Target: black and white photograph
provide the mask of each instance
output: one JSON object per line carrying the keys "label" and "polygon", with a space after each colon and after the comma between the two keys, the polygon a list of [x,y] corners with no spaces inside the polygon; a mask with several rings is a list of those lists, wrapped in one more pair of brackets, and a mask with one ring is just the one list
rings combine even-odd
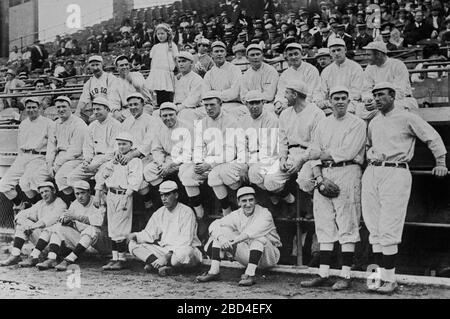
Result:
{"label": "black and white photograph", "polygon": [[53,300],[153,300],[169,317],[199,317],[246,316],[274,318],[301,299],[450,299],[450,124],[450,0],[0,0],[0,299]]}

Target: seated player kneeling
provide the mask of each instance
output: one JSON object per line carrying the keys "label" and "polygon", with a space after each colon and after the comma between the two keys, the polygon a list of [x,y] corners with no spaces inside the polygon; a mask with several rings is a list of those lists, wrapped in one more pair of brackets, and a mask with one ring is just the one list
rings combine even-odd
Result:
{"label": "seated player kneeling", "polygon": [[235,260],[247,267],[246,271],[241,277],[240,286],[250,286],[255,284],[255,273],[257,267],[264,268],[270,268],[275,266],[279,262],[280,254],[278,247],[281,247],[281,242],[274,223],[271,213],[267,209],[256,204],[255,191],[252,187],[244,187],[239,189],[237,194],[238,202],[241,208],[222,218],[212,223],[209,228],[211,236],[209,241],[205,247],[212,259],[210,270],[202,275],[197,277],[197,282],[208,282],[220,279],[220,261],[226,252],[231,253]]}
{"label": "seated player kneeling", "polygon": [[201,263],[202,259],[202,255],[198,247],[202,244],[197,236],[197,227],[196,216],[191,208],[183,204],[178,202],[178,187],[176,183],[172,181],[166,181],[161,184],[159,189],[164,207],[162,207],[153,214],[144,230],[138,233],[133,233],[128,236],[129,242],[129,250],[132,255],[145,262],[144,268],[147,272],[158,271],[160,276],[166,276],[171,274],[174,268],[179,269],[195,267]]}

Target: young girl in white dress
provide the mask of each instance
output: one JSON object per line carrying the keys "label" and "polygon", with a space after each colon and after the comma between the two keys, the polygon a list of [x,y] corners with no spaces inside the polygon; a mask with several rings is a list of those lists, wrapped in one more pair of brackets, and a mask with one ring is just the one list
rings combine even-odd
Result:
{"label": "young girl in white dress", "polygon": [[156,94],[158,107],[165,102],[173,102],[175,79],[174,72],[176,64],[175,59],[178,55],[178,49],[175,43],[173,43],[173,35],[170,27],[166,24],[159,24],[155,30],[155,44],[151,50],[150,54],[151,62],[151,67],[150,72],[146,80],[146,87]]}

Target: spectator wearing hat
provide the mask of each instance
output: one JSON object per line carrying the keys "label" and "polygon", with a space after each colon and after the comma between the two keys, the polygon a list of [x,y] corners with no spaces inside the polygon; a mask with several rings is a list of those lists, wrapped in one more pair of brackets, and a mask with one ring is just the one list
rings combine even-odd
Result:
{"label": "spectator wearing hat", "polygon": [[233,53],[235,57],[231,62],[232,64],[237,65],[237,66],[243,73],[247,70],[249,66],[248,67],[249,62],[246,56],[246,47],[242,44],[240,43],[233,47]]}
{"label": "spectator wearing hat", "polygon": [[447,17],[445,20],[445,26],[444,30],[440,33],[438,39],[440,42],[442,46],[446,46],[448,44],[446,43],[450,41],[450,17]]}
{"label": "spectator wearing hat", "polygon": [[76,70],[74,67],[75,61],[72,59],[67,59],[64,65],[64,71],[60,73],[59,73],[58,77],[63,79],[65,78],[74,77],[77,75]]}
{"label": "spectator wearing hat", "polygon": [[414,22],[409,24],[405,26],[404,32],[405,38],[405,44],[409,44],[413,45],[417,44],[420,40],[430,39],[433,35],[433,37],[437,37],[437,33],[433,30],[433,26],[424,20],[423,13],[422,11],[417,11],[414,18]]}
{"label": "spectator wearing hat", "polygon": [[[445,62],[446,58],[441,55],[439,45],[435,43],[424,45],[423,52],[423,56],[422,54],[423,59],[440,59]],[[430,72],[426,73],[417,73],[411,74],[411,83],[418,83],[423,82],[426,78],[435,79],[444,78],[449,75],[445,72]],[[416,65],[415,70],[420,70],[429,68],[425,64],[421,62]],[[436,65],[431,68],[445,68],[444,64],[443,66]]]}
{"label": "spectator wearing hat", "polygon": [[209,53],[210,43],[209,39],[204,38],[203,37],[198,44],[198,53],[194,58],[194,69],[202,78],[214,65],[214,63]]}
{"label": "spectator wearing hat", "polygon": [[175,82],[175,93],[174,102],[177,106],[180,119],[190,122],[201,119],[207,115],[200,106],[201,96],[203,85],[203,80],[200,75],[193,71],[195,57],[190,53],[182,50],[177,58],[180,73],[177,76]]}
{"label": "spectator wearing hat", "polygon": [[355,32],[355,26],[350,23],[350,17],[347,15],[343,15],[342,18],[342,23],[344,26],[344,32],[349,35],[353,37],[353,36]]}
{"label": "spectator wearing hat", "polygon": [[381,18],[381,22],[388,22],[390,23],[394,21],[394,18],[390,12],[390,11],[386,4],[385,5],[384,3],[380,5]]}
{"label": "spectator wearing hat", "polygon": [[[5,266],[10,266],[18,264],[23,268],[36,266],[39,262],[39,258],[41,253],[48,244],[51,234],[50,228],[57,223],[60,218],[67,208],[66,204],[57,196],[55,186],[50,182],[41,181],[37,186],[37,189],[40,194],[42,199],[31,207],[21,211],[15,216],[15,231],[13,247],[9,258],[0,262],[0,267]],[[23,262],[20,256],[24,245],[28,241],[35,245],[31,254]]]}
{"label": "spectator wearing hat", "polygon": [[349,51],[353,50],[354,46],[353,40],[352,36],[346,33],[345,30],[345,26],[342,24],[334,24],[334,31],[336,32],[331,34],[328,42],[336,38],[341,39],[346,43],[347,51]]}
{"label": "spectator wearing hat", "polygon": [[363,24],[357,24],[356,27],[357,30],[355,42],[355,49],[360,50],[371,42],[373,42],[373,38],[367,31],[366,25],[365,23]]}
{"label": "spectator wearing hat", "polygon": [[393,51],[398,50],[398,47],[394,44],[390,42],[391,36],[391,32],[388,30],[385,30],[381,31],[381,36],[384,43],[386,43],[386,48],[387,46],[388,51]]}
{"label": "spectator wearing hat", "polygon": [[[278,234],[271,214],[268,209],[256,204],[255,191],[250,187],[240,188],[237,195],[240,208],[229,215],[211,224],[210,229],[211,237],[206,249],[212,259],[211,266],[209,271],[196,278],[197,282],[203,282],[216,281],[220,279],[220,262],[226,253],[231,253],[237,261],[246,267],[245,273],[240,277],[239,286],[251,286],[256,283],[255,276],[255,272],[257,268],[265,269],[273,267],[277,264],[280,257],[279,247],[281,247],[281,242]],[[242,223],[247,220],[251,221],[247,223]]]}
{"label": "spectator wearing hat", "polygon": [[[107,271],[119,271],[126,268],[126,259],[125,254],[127,250],[127,239],[132,229],[133,203],[133,193],[138,192],[143,182],[143,166],[142,161],[138,158],[133,158],[126,164],[119,162],[114,158],[105,163],[102,171],[96,176],[95,195],[95,203],[100,202],[103,194],[106,194],[106,201],[108,228],[108,234],[111,240],[112,252],[112,260],[102,268]],[[118,134],[115,139],[117,142],[118,152],[122,157],[131,152],[134,144],[134,139],[132,135],[126,132]]]}
{"label": "spectator wearing hat", "polygon": [[302,45],[306,45],[310,47],[312,47],[314,44],[314,40],[313,36],[309,33],[309,29],[307,24],[302,24],[300,28],[300,34],[298,37],[298,43],[300,43]]}
{"label": "spectator wearing hat", "polygon": [[[88,181],[98,173],[102,171],[103,166],[112,159],[114,158],[114,149],[116,141],[115,139],[121,129],[121,125],[110,113],[110,103],[106,98],[99,96],[92,101],[93,112],[95,119],[88,127],[88,133],[85,138],[83,146],[83,162],[68,175],[68,184],[72,187],[77,181],[82,180]],[[98,207],[100,203],[96,203]]]}
{"label": "spectator wearing hat", "polygon": [[95,36],[90,36],[88,39],[89,42],[86,50],[86,54],[98,54],[100,50],[99,44],[98,41]]}
{"label": "spectator wearing hat", "polygon": [[329,39],[330,39],[332,33],[330,29],[327,27],[322,27],[320,31],[321,32],[316,33],[315,38],[314,46],[316,46],[319,48],[327,48]]}
{"label": "spectator wearing hat", "polygon": [[345,42],[341,39],[329,40],[328,46],[333,63],[324,69],[321,75],[322,93],[326,98],[322,101],[318,103],[318,106],[328,114],[332,113],[330,102],[330,93],[331,89],[338,86],[342,86],[348,88],[348,94],[349,106],[348,111],[354,114],[361,99],[363,80],[363,68],[356,62],[347,58],[346,55],[347,51]]}
{"label": "spectator wearing hat", "polygon": [[44,47],[42,44],[41,46],[38,39],[32,47],[31,45],[31,51],[30,49],[31,54],[30,58],[31,64],[30,71],[32,71],[38,68],[42,68],[44,62],[48,57],[48,52]]}
{"label": "spectator wearing hat", "polygon": [[119,76],[115,79],[114,85],[110,93],[109,98],[111,105],[111,115],[122,123],[130,114],[128,109],[127,111],[127,99],[130,94],[134,93],[138,93],[142,94],[146,101],[151,102],[152,100],[151,94],[146,87],[143,75],[139,72],[130,72],[130,61],[128,57],[123,55],[116,58],[115,63],[116,67],[119,72]]}
{"label": "spectator wearing hat", "polygon": [[366,105],[366,110],[369,112],[367,116],[372,116],[376,112],[374,103],[372,97],[372,89],[376,83],[385,82],[390,82],[395,86],[396,96],[396,106],[403,109],[414,110],[418,109],[418,103],[413,97],[409,73],[404,62],[394,58],[389,58],[387,55],[387,48],[385,43],[381,41],[375,41],[363,48],[369,53],[369,63],[364,72],[364,80],[362,98]]}
{"label": "spectator wearing hat", "polygon": [[66,47],[66,43],[65,40],[62,40],[60,43],[60,48],[55,52],[55,56],[58,57],[65,57],[70,56],[70,49],[69,51]]}
{"label": "spectator wearing hat", "polygon": [[432,25],[434,32],[435,30],[438,34],[444,27],[445,29],[445,19],[442,15],[441,12],[441,8],[439,4],[433,4],[432,8],[431,9],[431,15],[425,20],[431,25]]}
{"label": "spectator wearing hat", "polygon": [[240,89],[240,94],[242,103],[246,104],[246,96],[249,91],[257,90],[262,93],[263,101],[267,104],[265,108],[273,112],[273,102],[275,98],[279,77],[278,73],[274,67],[264,62],[263,51],[261,47],[255,44],[251,44],[246,51],[247,59],[249,60],[250,66],[243,76]]}
{"label": "spectator wearing hat", "polygon": [[131,47],[130,48],[130,53],[129,60],[131,65],[129,66],[135,71],[139,71],[142,63],[142,58],[141,54],[138,53],[137,48],[138,47],[133,46]]}
{"label": "spectator wearing hat", "polygon": [[290,82],[300,80],[307,84],[308,90],[306,97],[309,102],[316,102],[322,100],[323,98],[320,88],[321,82],[318,70],[314,66],[307,62],[302,60],[302,46],[297,43],[292,43],[286,46],[285,53],[289,66],[281,75],[277,87],[277,93],[274,104],[276,113],[278,115],[287,108],[288,102],[285,97],[286,89]]}
{"label": "spectator wearing hat", "polygon": [[108,44],[109,44],[108,42],[107,35],[100,35],[96,37],[99,49],[98,53],[102,53],[107,52],[109,51]]}
{"label": "spectator wearing hat", "polygon": [[357,22],[357,18],[355,13],[356,5],[353,3],[349,3],[346,7],[346,15],[348,16],[349,22],[351,25],[356,26]]}
{"label": "spectator wearing hat", "polygon": [[152,62],[150,72],[145,83],[146,88],[152,92],[156,93],[157,100],[156,103],[158,106],[165,102],[173,102],[175,78],[174,73],[176,65],[175,59],[179,52],[177,47],[173,41],[173,38],[171,28],[165,24],[158,24],[155,29],[155,44],[152,48],[150,55]]}
{"label": "spectator wearing hat", "polygon": [[314,35],[313,36],[318,32],[320,31],[320,23],[321,19],[320,15],[316,14],[315,14],[312,19],[313,23],[313,27],[309,30],[310,34]]}
{"label": "spectator wearing hat", "polygon": [[394,19],[394,24],[396,24],[400,23],[404,25],[405,26],[412,22],[412,17],[404,8],[400,8],[397,13],[396,19]]}
{"label": "spectator wearing hat", "polygon": [[[25,83],[21,80],[16,77],[17,75],[16,71],[12,69],[8,69],[6,73],[6,79],[5,77],[6,82],[4,88],[4,93],[7,94],[12,94],[16,93],[16,89],[19,88],[24,87]],[[3,99],[3,104],[4,108],[19,108],[20,106],[17,100],[17,98],[6,98],[8,99]]]}
{"label": "spectator wearing hat", "polygon": [[0,192],[15,205],[19,209],[24,207],[23,202],[37,203],[37,198],[38,184],[50,178],[46,163],[46,157],[48,138],[54,135],[55,123],[49,119],[40,115],[42,111],[39,98],[33,97],[26,97],[23,102],[25,106],[25,112],[27,118],[23,120],[19,127],[17,143],[18,147],[18,155],[12,165],[4,175],[0,181]]}
{"label": "spectator wearing hat", "polygon": [[320,75],[326,67],[332,63],[331,55],[330,54],[330,50],[327,48],[320,48],[315,56],[317,63],[316,67],[318,68]]}
{"label": "spectator wearing hat", "polygon": [[[49,252],[46,260],[36,265],[39,270],[55,269],[60,272],[67,271],[68,267],[76,262],[85,252],[105,254],[109,253],[108,246],[109,242],[106,231],[106,206],[94,207],[94,196],[91,195],[89,182],[79,181],[74,186],[74,191],[76,199],[62,215],[59,219],[59,223],[55,225],[52,229],[49,245]],[[61,246],[63,242],[66,247],[73,251],[58,264],[57,260],[60,255]]]}
{"label": "spectator wearing hat", "polygon": [[222,104],[222,110],[227,113],[230,113],[238,119],[249,111],[240,102],[239,92],[242,75],[240,68],[231,63],[226,61],[226,46],[222,41],[217,41],[212,44],[212,57],[215,65],[211,70],[207,72],[204,78],[204,84],[203,93],[210,91],[216,91],[220,92],[220,97]]}
{"label": "spectator wearing hat", "polygon": [[145,263],[144,269],[148,272],[157,272],[161,276],[166,276],[171,275],[174,270],[183,270],[197,266],[202,262],[202,252],[197,248],[202,245],[197,235],[197,227],[196,216],[191,208],[179,202],[179,194],[178,185],[172,181],[166,181],[160,185],[159,190],[162,201],[165,205],[160,208],[153,214],[144,230],[137,233],[133,233],[128,236],[129,246],[130,253]]}

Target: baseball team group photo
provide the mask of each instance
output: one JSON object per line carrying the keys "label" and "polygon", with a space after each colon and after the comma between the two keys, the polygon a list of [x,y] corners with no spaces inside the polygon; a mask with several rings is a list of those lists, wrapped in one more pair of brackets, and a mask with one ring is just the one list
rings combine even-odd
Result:
{"label": "baseball team group photo", "polygon": [[448,171],[450,142],[450,0],[102,0],[98,1],[12,0],[0,3],[0,299],[56,299],[339,299],[343,298],[450,299],[450,180]]}

